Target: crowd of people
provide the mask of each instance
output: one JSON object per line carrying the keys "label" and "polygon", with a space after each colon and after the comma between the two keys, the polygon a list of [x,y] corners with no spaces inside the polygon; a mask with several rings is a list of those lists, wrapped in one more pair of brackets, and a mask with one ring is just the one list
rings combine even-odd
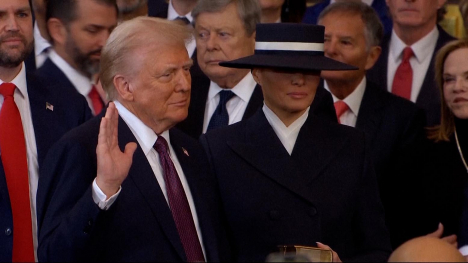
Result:
{"label": "crowd of people", "polygon": [[326,0],[308,7],[305,0],[0,0],[0,262],[65,261],[140,261],[185,262],[264,261],[282,245],[308,246],[332,252],[332,261],[466,261],[468,252],[468,40],[454,38],[437,25],[447,0]]}

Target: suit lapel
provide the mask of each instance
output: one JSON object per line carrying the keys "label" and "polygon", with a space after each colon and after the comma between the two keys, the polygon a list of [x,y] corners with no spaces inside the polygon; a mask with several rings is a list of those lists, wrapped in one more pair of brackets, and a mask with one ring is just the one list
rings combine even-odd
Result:
{"label": "suit lapel", "polygon": [[184,129],[186,131],[190,131],[190,135],[194,138],[198,138],[202,134],[203,128],[205,109],[207,99],[209,90],[210,82],[208,78],[203,76],[203,77],[194,78],[194,82],[196,82],[191,93],[191,101],[189,110],[189,114],[188,118],[184,121],[186,126],[191,126]]}
{"label": "suit lapel", "polygon": [[[131,180],[141,192],[151,209],[161,228],[181,258],[186,262],[186,257],[170,209],[146,157],[141,148],[138,146],[133,157],[133,163],[130,169],[129,174],[127,179]],[[119,116],[119,124],[118,128],[119,144],[120,148],[124,149],[126,144],[130,142],[138,142],[125,122]]]}
{"label": "suit lapel", "polygon": [[385,105],[385,102],[379,94],[378,87],[374,86],[369,82],[367,82],[366,88],[363,96],[356,124],[356,128],[365,132],[370,143],[373,141],[377,131],[382,119],[383,110]]}
{"label": "suit lapel", "polygon": [[31,116],[35,134],[38,159],[38,164],[41,165],[49,148],[59,137],[57,128],[60,127],[54,112],[46,107],[46,103],[53,105],[54,101],[50,100],[49,93],[38,80],[33,75],[29,74],[27,76],[27,89],[31,111]]}
{"label": "suit lapel", "polygon": [[319,126],[323,124],[323,127],[316,127],[312,125],[318,119],[311,114],[308,119],[301,129],[291,157],[289,155],[265,117],[262,110],[259,111],[247,121],[245,137],[249,141],[241,142],[227,142],[233,151],[263,174],[282,186],[293,192],[309,202],[314,202],[314,197],[308,186],[311,181],[319,175],[322,170],[333,158],[341,147],[339,147],[344,139],[334,138],[327,136],[327,124],[321,121]]}

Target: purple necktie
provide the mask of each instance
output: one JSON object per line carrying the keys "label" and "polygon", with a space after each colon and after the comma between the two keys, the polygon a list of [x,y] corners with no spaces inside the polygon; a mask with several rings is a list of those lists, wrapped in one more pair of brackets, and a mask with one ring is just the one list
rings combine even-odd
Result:
{"label": "purple necktie", "polygon": [[161,165],[163,169],[165,182],[169,204],[183,247],[187,257],[187,262],[205,262],[201,246],[198,237],[187,198],[181,182],[174,165],[168,153],[169,151],[167,142],[162,136],[158,136],[157,140],[153,148],[158,152]]}

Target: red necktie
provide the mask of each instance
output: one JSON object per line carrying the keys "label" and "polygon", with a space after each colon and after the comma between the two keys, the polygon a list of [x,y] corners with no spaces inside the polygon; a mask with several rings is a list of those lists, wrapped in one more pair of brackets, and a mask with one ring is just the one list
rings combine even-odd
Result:
{"label": "red necktie", "polygon": [[414,56],[414,52],[410,47],[406,47],[403,51],[403,56],[402,61],[396,71],[393,82],[392,87],[392,93],[401,97],[405,98],[409,100],[411,99],[411,92],[413,76],[413,73],[410,62],[410,58]]}
{"label": "red necktie", "polygon": [[340,100],[341,101],[336,101],[334,104],[335,109],[338,121],[341,125],[340,117],[349,109],[349,107],[344,101]]}
{"label": "red necktie", "polygon": [[95,116],[96,115],[98,115],[102,110],[104,106],[104,104],[99,94],[96,89],[95,85],[92,85],[91,91],[88,94],[88,96],[91,100]]}
{"label": "red necktie", "polygon": [[162,136],[158,136],[157,140],[153,148],[158,152],[161,165],[163,170],[169,204],[183,247],[187,257],[187,262],[205,262],[201,246],[198,237],[187,198],[181,182],[173,163],[168,153],[168,145],[166,140]]}
{"label": "red necktie", "polygon": [[30,201],[27,158],[25,138],[20,114],[13,97],[16,86],[11,83],[4,83],[0,85],[0,94],[3,94],[4,100],[0,113],[0,152],[6,178],[13,219],[13,249],[12,262],[34,262],[34,255]]}

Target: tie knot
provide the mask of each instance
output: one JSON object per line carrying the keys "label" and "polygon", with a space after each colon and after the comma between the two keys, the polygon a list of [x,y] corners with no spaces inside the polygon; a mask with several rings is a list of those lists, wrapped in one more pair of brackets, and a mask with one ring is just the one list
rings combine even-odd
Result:
{"label": "tie knot", "polygon": [[173,20],[175,21],[179,21],[186,25],[190,24],[190,22],[186,17],[182,16],[178,16],[178,17]]}
{"label": "tie knot", "polygon": [[340,100],[341,101],[336,101],[334,104],[335,109],[337,117],[340,118],[342,114],[348,110],[349,108],[349,107],[344,101]]}
{"label": "tie knot", "polygon": [[14,92],[16,88],[15,84],[11,83],[4,83],[0,85],[0,94],[4,96],[5,97],[9,96],[13,96]]}
{"label": "tie knot", "polygon": [[406,47],[403,51],[403,61],[407,61],[412,57],[414,56],[414,53],[412,49],[410,48],[412,47]]}
{"label": "tie knot", "polygon": [[154,149],[159,153],[157,154],[167,154],[168,152],[168,144],[166,140],[165,140],[163,136],[158,136],[156,141],[154,145]]}
{"label": "tie knot", "polygon": [[230,90],[223,90],[219,92],[220,96],[220,103],[222,104],[226,104],[235,94]]}

